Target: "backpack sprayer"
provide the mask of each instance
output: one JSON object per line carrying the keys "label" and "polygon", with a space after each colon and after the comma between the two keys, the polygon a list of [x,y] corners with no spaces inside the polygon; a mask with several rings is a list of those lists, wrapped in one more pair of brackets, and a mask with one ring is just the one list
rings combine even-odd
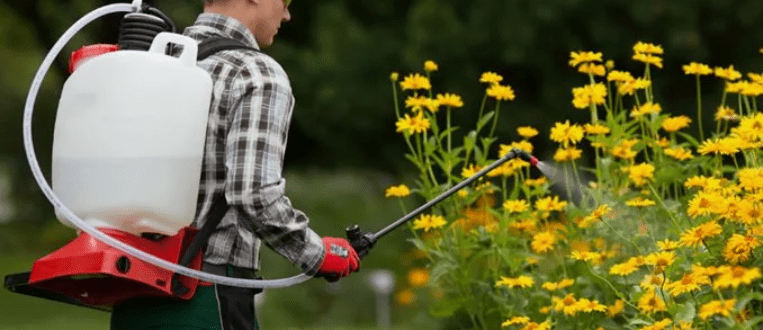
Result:
{"label": "backpack sprayer", "polygon": [[[45,57],[31,85],[23,117],[23,136],[27,158],[35,180],[54,208],[59,221],[82,231],[76,239],[58,250],[35,261],[30,272],[5,276],[5,287],[14,292],[107,311],[117,302],[136,296],[174,297],[180,299],[191,299],[200,281],[247,288],[272,288],[292,286],[312,277],[304,274],[282,279],[254,280],[220,276],[200,271],[202,254],[197,248],[204,245],[204,232],[215,228],[192,229],[188,220],[194,218],[212,84],[208,73],[196,65],[200,45],[193,39],[174,33],[175,27],[169,18],[155,8],[144,6],[141,0],[135,0],[130,4],[112,4],[97,9],[84,16],[65,32]],[[73,36],[92,21],[112,13],[125,13],[120,31],[119,45],[88,46],[73,54],[70,66],[72,74],[65,83],[58,109],[54,133],[52,174],[53,188],[47,182],[39,166],[32,141],[32,120],[35,101],[43,80],[52,63]],[[378,239],[507,161],[518,157],[536,165],[538,160],[524,151],[514,149],[494,163],[376,233],[364,232],[356,225],[347,229],[347,237],[360,257],[366,256]],[[165,55],[173,45],[183,46],[178,57]],[[146,234],[161,234],[156,239]]]}

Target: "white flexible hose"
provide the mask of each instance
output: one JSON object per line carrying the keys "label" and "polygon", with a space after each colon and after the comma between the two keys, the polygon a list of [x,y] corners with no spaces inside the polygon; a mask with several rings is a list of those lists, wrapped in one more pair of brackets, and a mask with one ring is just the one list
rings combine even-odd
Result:
{"label": "white flexible hose", "polygon": [[[54,45],[43,61],[33,81],[27,99],[23,119],[23,131],[24,145],[29,164],[37,183],[47,198],[57,211],[78,228],[100,241],[148,263],[179,274],[205,281],[224,285],[251,288],[273,288],[286,287],[301,283],[312,277],[308,275],[302,274],[287,278],[268,280],[256,280],[240,279],[210,274],[178,265],[156,257],[113,238],[93,227],[78,217],[62,203],[46,180],[41,170],[36,156],[32,139],[32,121],[35,101],[43,80],[52,63],[66,44],[78,31],[91,22],[103,16],[114,13],[131,12],[135,9],[134,4],[112,4],[97,9],[84,16],[68,29]],[[140,0],[136,0],[140,4]]]}

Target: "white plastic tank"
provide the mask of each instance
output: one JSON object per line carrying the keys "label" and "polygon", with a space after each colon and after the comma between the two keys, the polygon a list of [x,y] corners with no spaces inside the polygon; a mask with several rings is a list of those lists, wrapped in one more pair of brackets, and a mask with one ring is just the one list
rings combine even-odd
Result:
{"label": "white plastic tank", "polygon": [[[113,228],[138,235],[145,232],[175,235],[180,228],[190,225],[195,214],[212,85],[210,74],[197,66],[197,43],[192,39],[175,33],[161,33],[155,38],[149,51],[126,50],[108,53],[88,60],[79,65],[64,85],[55,122],[52,161],[52,182],[54,191],[72,211],[95,227]],[[168,43],[183,45],[180,57],[164,55]],[[59,215],[59,221],[69,223]]]}

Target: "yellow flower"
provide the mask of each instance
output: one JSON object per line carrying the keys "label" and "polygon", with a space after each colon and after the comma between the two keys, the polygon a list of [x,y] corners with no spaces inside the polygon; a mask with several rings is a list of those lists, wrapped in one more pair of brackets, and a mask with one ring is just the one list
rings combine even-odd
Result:
{"label": "yellow flower", "polygon": [[702,285],[708,285],[711,283],[710,278],[706,275],[691,272],[687,273],[679,280],[665,285],[665,289],[674,297],[684,293],[695,291],[699,291]]}
{"label": "yellow flower", "polygon": [[615,303],[607,308],[607,314],[606,312],[607,317],[612,318],[616,317],[618,315],[624,310],[625,306],[625,301],[621,299],[617,299]]}
{"label": "yellow flower", "polygon": [[602,204],[595,209],[592,213],[585,217],[583,219],[579,224],[579,227],[583,228],[587,228],[592,224],[599,221],[603,216],[607,214],[611,211],[611,207],[605,204]]}
{"label": "yellow flower", "polygon": [[682,147],[675,147],[673,148],[665,149],[664,152],[667,155],[675,159],[680,160],[686,160],[694,158],[690,150]]}
{"label": "yellow flower", "polygon": [[531,243],[531,247],[535,252],[540,254],[548,251],[553,250],[554,246],[556,240],[553,233],[549,232],[541,232],[533,236],[533,240]]}
{"label": "yellow flower", "polygon": [[508,145],[500,144],[499,147],[499,156],[502,157],[506,156],[512,149],[519,149],[529,153],[533,153],[533,146],[529,141],[523,140],[524,141],[514,142]]}
{"label": "yellow flower", "polygon": [[716,67],[714,71],[715,75],[720,78],[725,79],[729,81],[734,81],[741,78],[742,77],[741,73],[735,70],[733,65],[730,65],[728,68]]}
{"label": "yellow flower", "polygon": [[503,79],[503,77],[502,76],[492,72],[486,72],[481,75],[481,76],[479,81],[483,83],[496,84],[500,83]]}
{"label": "yellow flower", "polygon": [[739,134],[746,137],[750,140],[759,140],[763,139],[763,113],[757,113],[752,116],[746,116],[742,118],[739,124],[738,130]]}
{"label": "yellow flower", "polygon": [[392,82],[396,82],[399,78],[399,73],[397,72],[392,72],[390,75],[390,79]]}
{"label": "yellow flower", "polygon": [[610,133],[610,129],[606,126],[599,124],[585,124],[585,130],[587,134],[594,135],[599,135],[606,134]]}
{"label": "yellow flower", "polygon": [[474,164],[470,164],[462,169],[461,173],[461,177],[468,178],[473,176],[482,169],[482,167],[478,165]]}
{"label": "yellow flower", "polygon": [[424,268],[414,268],[409,271],[407,277],[409,284],[413,287],[419,287],[423,286],[428,282],[429,278],[429,272]]}
{"label": "yellow flower", "polygon": [[585,63],[578,68],[578,72],[597,76],[604,76],[606,72],[606,70],[604,66],[591,63]]}
{"label": "yellow flower", "polygon": [[661,46],[659,45],[655,45],[650,43],[646,43],[639,41],[633,47],[633,49],[634,53],[638,53],[655,54],[660,55],[664,52]]}
{"label": "yellow flower", "polygon": [[665,118],[661,124],[661,126],[664,130],[668,132],[675,132],[683,128],[688,127],[692,120],[686,116],[682,115],[680,116]]}
{"label": "yellow flower", "polygon": [[426,98],[423,103],[424,107],[426,107],[431,113],[435,113],[438,112],[440,105],[439,101],[435,99]]}
{"label": "yellow flower", "polygon": [[651,86],[651,81],[647,80],[643,78],[637,78],[637,79],[629,81],[623,83],[618,85],[618,93],[622,95],[632,95],[637,90],[645,89]]}
{"label": "yellow flower", "polygon": [[650,180],[653,179],[653,174],[655,169],[653,165],[645,163],[638,164],[624,168],[623,167],[623,171],[625,171],[629,174],[629,178],[633,181],[636,186],[642,186]]}
{"label": "yellow flower", "polygon": [[396,122],[397,132],[407,133],[405,134],[421,133],[427,131],[430,127],[430,121],[424,117],[422,112],[419,112],[415,117],[411,117],[407,114]]}
{"label": "yellow flower", "polygon": [[687,210],[687,214],[693,218],[710,215],[719,211],[717,207],[718,205],[722,205],[723,197],[718,194],[714,192],[700,191],[689,201],[689,205]]}
{"label": "yellow flower", "polygon": [[631,148],[640,141],[637,139],[630,139],[621,141],[612,149],[611,154],[617,158],[628,159],[634,159],[637,153],[631,149]]}
{"label": "yellow flower", "polygon": [[501,276],[499,281],[495,283],[497,288],[503,286],[511,288],[518,287],[522,288],[526,288],[530,287],[534,284],[534,280],[530,277],[525,275],[522,275],[516,278],[512,278]]}
{"label": "yellow flower", "polygon": [[584,128],[576,124],[571,125],[568,119],[565,123],[561,123],[557,122],[551,130],[550,135],[551,140],[560,143],[566,148],[569,144],[575,144],[583,139],[584,133]]}
{"label": "yellow flower", "polygon": [[657,312],[663,311],[667,311],[666,305],[660,296],[656,294],[655,289],[650,288],[639,298],[638,303],[638,308],[643,312],[647,314],[653,314]]}
{"label": "yellow flower", "polygon": [[427,232],[431,229],[439,228],[443,226],[447,223],[443,216],[436,215],[422,215],[414,221],[414,230],[419,229],[424,229],[425,232]]}
{"label": "yellow flower", "polygon": [[665,318],[660,321],[654,323],[654,324],[647,326],[642,327],[637,330],[663,330],[674,322],[672,320],[668,318]]}
{"label": "yellow flower", "polygon": [[672,251],[664,251],[660,252],[657,252],[647,255],[646,259],[648,264],[653,266],[658,269],[663,269],[671,265],[675,260],[676,254]]}
{"label": "yellow flower", "polygon": [[588,51],[581,51],[579,52],[571,52],[570,55],[569,66],[575,67],[581,63],[594,62],[602,62],[602,53],[596,53]]}
{"label": "yellow flower", "polygon": [[700,154],[705,155],[711,153],[725,155],[731,155],[735,153],[739,152],[738,143],[737,141],[731,138],[717,138],[715,139],[709,139],[703,142],[703,143],[697,150]]}
{"label": "yellow flower", "polygon": [[404,184],[402,184],[398,186],[390,186],[385,192],[385,197],[405,197],[409,195],[410,195],[410,191],[408,187]]}
{"label": "yellow flower", "polygon": [[431,60],[427,60],[424,64],[424,70],[427,72],[431,72],[436,71],[438,70],[438,66],[435,62]]}
{"label": "yellow flower", "polygon": [[658,241],[657,244],[659,250],[662,251],[671,251],[676,249],[680,247],[679,242],[675,241],[672,241],[668,239],[663,240],[665,241]]}
{"label": "yellow flower", "polygon": [[517,127],[517,133],[524,138],[528,139],[533,137],[539,134],[538,130],[532,127],[528,126]]}
{"label": "yellow flower", "polygon": [[686,65],[683,66],[683,71],[688,75],[692,74],[697,75],[708,75],[713,73],[713,70],[707,65],[695,62],[691,62],[690,64]]}
{"label": "yellow flower", "polygon": [[581,298],[577,303],[579,311],[589,313],[596,311],[601,312],[606,312],[607,306],[600,303],[596,300],[589,300],[585,298]]}
{"label": "yellow flower", "polygon": [[426,90],[431,90],[431,84],[428,78],[418,73],[407,75],[400,84],[403,90],[417,90],[421,89]]}
{"label": "yellow flower", "polygon": [[739,180],[739,186],[746,191],[752,191],[757,190],[763,187],[763,168],[757,167],[755,168],[743,168],[738,171],[737,176]]}
{"label": "yellow flower", "polygon": [[556,297],[557,296],[552,297],[553,309],[556,311],[560,311],[564,313],[564,315],[573,316],[579,311],[578,301],[573,297],[575,296],[571,293],[562,298]]}
{"label": "yellow flower", "polygon": [[407,108],[411,108],[412,112],[417,112],[421,110],[425,105],[427,102],[428,98],[424,96],[420,96],[416,97],[412,96],[408,96],[405,101],[405,107]]}
{"label": "yellow flower", "polygon": [[626,205],[628,206],[637,207],[643,207],[655,205],[655,203],[653,200],[641,198],[642,197],[636,197],[626,201]]}
{"label": "yellow flower", "polygon": [[515,95],[513,89],[509,85],[504,86],[499,84],[494,84],[486,90],[487,95],[496,99],[500,101],[509,100],[515,100]]}
{"label": "yellow flower", "polygon": [[607,76],[607,81],[624,82],[633,81],[634,77],[628,72],[618,71],[615,70],[610,72]]}
{"label": "yellow flower", "polygon": [[605,63],[607,70],[611,70],[615,67],[615,63],[614,60],[607,60]]}
{"label": "yellow flower", "polygon": [[526,211],[529,210],[530,205],[529,204],[526,200],[507,200],[503,203],[502,207],[510,213],[521,213]]}
{"label": "yellow flower", "polygon": [[601,253],[596,252],[578,251],[573,251],[570,257],[574,260],[590,261],[596,263],[600,262],[602,257]]}
{"label": "yellow flower", "polygon": [[510,319],[502,323],[501,327],[506,327],[512,325],[523,324],[527,324],[530,322],[530,318],[525,316],[515,316]]}
{"label": "yellow flower", "polygon": [[628,261],[621,263],[613,265],[610,269],[609,273],[613,275],[626,276],[638,270],[640,266],[631,260]]}
{"label": "yellow flower", "polygon": [[746,236],[734,233],[729,239],[723,251],[724,258],[731,264],[736,264],[747,261],[752,253],[753,250],[761,244],[757,238],[753,236]]}
{"label": "yellow flower", "polygon": [[544,212],[556,211],[560,211],[564,209],[567,205],[567,201],[559,201],[558,196],[550,196],[538,199],[535,203],[536,210]]}
{"label": "yellow flower", "polygon": [[637,53],[632,56],[633,61],[634,60],[639,61],[644,63],[653,65],[658,68],[663,68],[662,59],[661,57],[655,56],[650,54],[642,53]]}
{"label": "yellow flower", "polygon": [[702,320],[706,320],[710,317],[714,315],[719,314],[725,317],[729,317],[734,309],[734,305],[736,304],[736,299],[731,299],[729,300],[713,300],[707,303],[703,304],[700,308],[698,315]]}
{"label": "yellow flower", "polygon": [[734,121],[739,120],[739,116],[735,113],[734,109],[729,107],[723,106],[719,106],[714,116],[716,121]]}
{"label": "yellow flower", "polygon": [[463,107],[464,104],[460,96],[456,94],[447,93],[445,94],[437,94],[436,98],[440,105],[454,108],[458,108]]}
{"label": "yellow flower", "polygon": [[582,154],[582,150],[578,149],[573,146],[566,148],[558,148],[553,157],[554,160],[559,163],[571,161],[581,158]]}
{"label": "yellow flower", "polygon": [[572,92],[573,94],[573,106],[578,109],[585,109],[589,108],[591,104],[602,105],[605,103],[607,94],[607,89],[605,85],[601,83],[597,83],[593,85],[586,85],[582,87],[573,88]]}
{"label": "yellow flower", "polygon": [[718,270],[719,275],[713,283],[713,288],[720,289],[731,287],[736,288],[743,284],[746,285],[750,284],[755,280],[761,277],[761,273],[759,269],[755,267],[749,268],[750,269],[740,266],[720,266]]}
{"label": "yellow flower", "polygon": [[630,114],[631,117],[640,117],[644,115],[652,114],[656,114],[661,113],[662,109],[660,105],[655,103],[648,102],[643,104],[639,108],[634,107]]}
{"label": "yellow flower", "polygon": [[719,235],[722,231],[722,227],[714,221],[710,221],[694,227],[683,232],[680,236],[680,241],[682,246],[691,247],[695,247],[701,244],[703,244],[703,240],[707,238]]}
{"label": "yellow flower", "polygon": [[404,290],[400,291],[396,294],[396,300],[399,305],[408,306],[406,305],[411,305],[415,300],[415,293],[409,289]]}

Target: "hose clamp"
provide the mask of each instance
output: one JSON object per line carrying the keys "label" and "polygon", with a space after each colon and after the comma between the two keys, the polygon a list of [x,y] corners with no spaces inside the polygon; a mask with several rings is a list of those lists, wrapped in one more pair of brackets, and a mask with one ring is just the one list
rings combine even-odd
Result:
{"label": "hose clamp", "polygon": [[143,2],[142,0],[133,0],[132,4],[133,10],[133,12],[139,12],[142,10]]}

